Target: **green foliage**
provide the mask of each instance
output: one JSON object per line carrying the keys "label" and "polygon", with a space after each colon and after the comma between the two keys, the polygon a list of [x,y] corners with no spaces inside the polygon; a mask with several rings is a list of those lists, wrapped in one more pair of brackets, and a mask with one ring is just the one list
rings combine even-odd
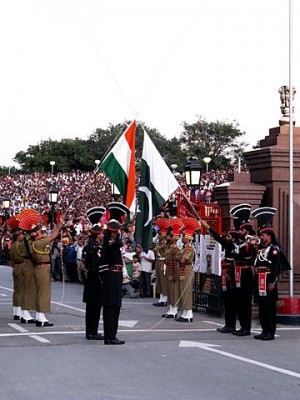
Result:
{"label": "green foliage", "polygon": [[14,159],[21,167],[21,171],[25,173],[31,173],[36,171],[44,173],[51,171],[50,161],[55,161],[54,172],[67,172],[78,169],[85,171],[93,168],[94,164],[89,165],[89,160],[87,156],[88,152],[87,153],[88,146],[87,141],[76,138],[74,139],[63,139],[60,141],[53,141],[50,139],[46,141],[41,141],[39,145],[29,146],[27,152],[22,151],[17,153]]}
{"label": "green foliage", "polygon": [[0,166],[0,175],[13,175],[17,173],[19,173],[19,171],[16,167],[12,166],[8,167],[2,166]]}
{"label": "green foliage", "polygon": [[235,121],[230,123],[217,121],[208,123],[202,116],[197,116],[198,120],[192,124],[185,122],[183,124],[184,130],[180,136],[180,142],[182,146],[190,155],[194,155],[201,161],[205,157],[210,156],[212,160],[210,164],[211,168],[226,168],[243,153],[244,149],[247,144],[238,140],[245,133],[238,129],[239,124]]}
{"label": "green foliage", "polygon": [[[231,123],[218,121],[209,123],[203,117],[198,117],[197,122],[190,124],[184,121],[183,125],[184,129],[179,138],[166,139],[157,129],[147,127],[144,122],[137,125],[136,136],[136,158],[138,171],[142,154],[143,140],[143,132],[146,131],[168,166],[177,163],[179,171],[183,171],[187,158],[192,155],[197,157],[201,163],[204,157],[209,155],[212,159],[209,168],[224,168],[230,164],[239,157],[241,157],[246,144],[238,140],[244,133],[239,130],[236,120]],[[95,167],[95,160],[102,160],[131,122],[125,121],[116,125],[110,124],[107,129],[98,128],[85,140],[77,138],[73,139],[63,139],[59,141],[48,140],[42,141],[37,145],[30,145],[27,150],[18,152],[15,156],[14,161],[19,164],[22,173],[31,173],[35,172],[50,173],[51,169],[50,161],[55,161],[54,172],[69,172],[73,170],[92,171]],[[6,173],[7,168],[1,167],[0,172]],[[14,168],[12,173],[18,171]]]}

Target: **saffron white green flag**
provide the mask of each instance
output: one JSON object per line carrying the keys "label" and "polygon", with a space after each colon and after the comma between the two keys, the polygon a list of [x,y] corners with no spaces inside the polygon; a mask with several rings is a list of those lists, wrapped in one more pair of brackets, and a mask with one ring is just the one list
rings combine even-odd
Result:
{"label": "saffron white green flag", "polygon": [[99,166],[117,187],[121,195],[123,195],[125,204],[129,209],[131,215],[135,214],[136,197],[135,192],[135,140],[136,122],[133,121],[107,155]]}
{"label": "saffron white green flag", "polygon": [[178,182],[159,153],[155,146],[146,132],[144,132],[144,139],[142,157],[140,181],[138,199],[138,204],[136,220],[136,242],[141,245],[144,251],[148,251],[152,242],[152,219],[159,210],[161,205],[162,205],[167,201],[169,197],[179,186]]}

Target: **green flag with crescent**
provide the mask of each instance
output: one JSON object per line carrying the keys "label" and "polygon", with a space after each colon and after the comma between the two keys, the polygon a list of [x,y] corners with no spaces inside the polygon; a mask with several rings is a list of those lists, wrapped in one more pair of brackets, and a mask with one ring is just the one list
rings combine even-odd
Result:
{"label": "green flag with crescent", "polygon": [[155,146],[146,132],[144,130],[144,139],[142,156],[140,182],[139,187],[137,212],[136,221],[136,240],[138,244],[140,244],[146,253],[149,249],[153,239],[152,230],[152,222],[153,218],[159,210],[161,206],[167,201],[169,197],[179,186],[178,182],[159,153]]}

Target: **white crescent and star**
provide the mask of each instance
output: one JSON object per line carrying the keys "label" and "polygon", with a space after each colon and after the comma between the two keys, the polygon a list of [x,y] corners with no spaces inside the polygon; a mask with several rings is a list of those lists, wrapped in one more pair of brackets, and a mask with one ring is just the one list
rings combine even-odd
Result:
{"label": "white crescent and star", "polygon": [[148,214],[148,218],[144,226],[146,226],[151,222],[153,217],[152,210],[152,193],[149,189],[149,188],[145,186],[141,186],[140,188],[139,186],[139,191],[143,192],[147,198],[148,204],[148,210],[149,208]]}

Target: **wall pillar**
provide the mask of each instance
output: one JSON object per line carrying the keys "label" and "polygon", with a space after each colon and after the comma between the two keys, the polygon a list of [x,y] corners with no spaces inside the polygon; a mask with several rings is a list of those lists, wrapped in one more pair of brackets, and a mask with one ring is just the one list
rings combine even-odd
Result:
{"label": "wall pillar", "polygon": [[[289,146],[289,126],[280,126],[269,130],[269,136],[260,141],[260,148],[249,152],[245,153],[245,160],[250,173],[252,182],[265,186],[266,189],[261,206],[271,206],[277,209],[276,215],[274,216],[273,223],[276,235],[283,247],[286,255],[290,260],[289,253],[289,173],[290,169]],[[300,127],[294,127],[294,163],[293,168],[294,190],[294,219],[293,223],[295,228],[293,257],[294,259],[294,290],[295,294],[300,294],[300,235],[298,234],[300,223]],[[280,291],[284,294],[288,294],[289,286],[289,281],[288,274],[280,278]]]}

